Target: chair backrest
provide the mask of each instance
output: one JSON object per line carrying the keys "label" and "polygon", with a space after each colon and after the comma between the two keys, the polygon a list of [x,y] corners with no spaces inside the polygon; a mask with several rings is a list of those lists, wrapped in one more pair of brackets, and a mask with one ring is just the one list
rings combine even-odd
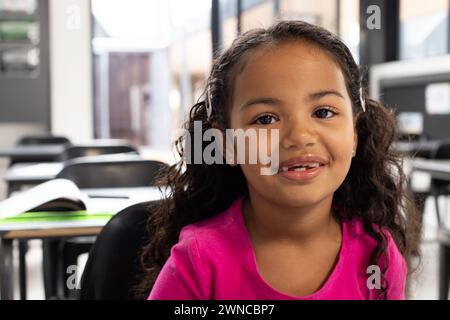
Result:
{"label": "chair backrest", "polygon": [[[450,160],[450,138],[440,140],[437,145],[436,148],[432,154],[432,159],[446,159]],[[432,187],[437,194],[448,194],[448,181],[434,178],[430,181],[432,182]],[[441,218],[439,214],[437,209],[436,212],[438,215],[437,219],[440,224]]]}
{"label": "chair backrest", "polygon": [[432,158],[437,159],[449,159],[450,161],[450,138],[448,138],[439,141],[437,146],[432,157]]}
{"label": "chair backrest", "polygon": [[67,138],[63,136],[54,136],[50,134],[39,134],[35,135],[31,135],[25,136],[19,139],[19,141],[15,144],[24,146],[27,145],[35,145],[66,144],[70,144],[70,140]]}
{"label": "chair backrest", "polygon": [[140,255],[142,248],[148,241],[148,236],[146,228],[146,223],[152,211],[153,207],[159,205],[159,201],[154,201],[137,204],[129,207],[116,214],[106,225],[99,234],[95,243],[91,249],[89,255],[80,283],[81,288],[79,298],[82,300],[104,300],[102,299],[114,300],[135,299],[133,288],[143,276],[143,271],[140,266]]}
{"label": "chair backrest", "polygon": [[153,186],[158,173],[169,165],[159,161],[138,159],[116,160],[106,160],[93,158],[80,158],[67,162],[65,166],[56,177],[71,180],[80,188],[111,188],[116,187],[120,188]]}
{"label": "chair backrest", "polygon": [[[28,135],[21,138],[16,142],[16,146],[29,146],[52,145],[71,145],[70,141],[66,137],[60,136],[54,136],[50,134],[37,134],[35,135]],[[14,156],[10,157],[10,161],[9,166],[18,163],[41,162],[50,162],[57,161],[58,157],[53,156],[55,155],[49,156],[41,155],[32,158],[28,157],[18,156]]]}
{"label": "chair backrest", "polygon": [[60,158],[61,161],[65,161],[81,157],[86,157],[102,155],[108,154],[131,153],[138,154],[138,151],[133,147],[129,145],[87,145],[85,146],[78,145],[72,146],[67,147],[63,153]]}

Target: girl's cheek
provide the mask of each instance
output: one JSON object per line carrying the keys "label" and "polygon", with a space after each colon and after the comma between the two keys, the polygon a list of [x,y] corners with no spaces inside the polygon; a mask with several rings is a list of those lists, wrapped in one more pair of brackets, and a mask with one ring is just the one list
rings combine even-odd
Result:
{"label": "girl's cheek", "polygon": [[348,166],[352,159],[352,149],[353,151],[352,145],[353,141],[332,140],[334,141],[329,141],[328,154],[329,152],[330,159],[332,163],[337,164]]}
{"label": "girl's cheek", "polygon": [[256,130],[256,139],[252,141],[246,141],[245,148],[245,164],[252,165],[266,165],[268,161],[268,158],[272,157],[272,154],[277,155],[279,151],[279,141],[278,134],[274,134],[268,129]]}

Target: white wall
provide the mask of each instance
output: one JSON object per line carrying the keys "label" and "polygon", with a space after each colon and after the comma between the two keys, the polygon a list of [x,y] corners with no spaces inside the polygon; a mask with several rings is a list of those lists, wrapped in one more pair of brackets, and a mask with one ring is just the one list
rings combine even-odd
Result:
{"label": "white wall", "polygon": [[49,0],[50,18],[50,76],[51,90],[50,94],[51,108],[51,132],[56,135],[66,135],[72,142],[80,143],[93,139],[93,114],[92,81],[91,28],[90,0]]}

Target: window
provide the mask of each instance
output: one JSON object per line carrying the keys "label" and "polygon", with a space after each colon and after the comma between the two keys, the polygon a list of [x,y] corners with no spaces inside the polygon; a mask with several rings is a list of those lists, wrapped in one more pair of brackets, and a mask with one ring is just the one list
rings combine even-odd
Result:
{"label": "window", "polygon": [[94,57],[95,138],[112,138],[127,139],[138,145],[143,145],[167,151],[171,146],[173,129],[179,128],[186,113],[196,99],[209,71],[211,58],[210,12],[211,0],[198,0],[191,2],[180,0],[165,1],[155,0],[91,0],[94,25],[93,47]]}
{"label": "window", "polygon": [[337,21],[336,17],[337,7],[337,0],[317,0],[313,1],[307,0],[298,0],[294,1],[290,0],[280,0],[280,18],[285,20],[290,19],[296,19],[301,20],[324,27],[325,28],[332,32],[337,33]]}
{"label": "window", "polygon": [[400,55],[401,59],[421,58],[445,54],[448,52],[448,24],[449,0],[435,0],[425,2],[421,0],[401,0],[400,5],[400,18],[401,22],[400,33]]}
{"label": "window", "polygon": [[344,43],[348,46],[356,62],[359,63],[359,56],[360,34],[360,21],[359,12],[360,8],[359,4],[359,0],[340,0],[339,21],[339,34]]}

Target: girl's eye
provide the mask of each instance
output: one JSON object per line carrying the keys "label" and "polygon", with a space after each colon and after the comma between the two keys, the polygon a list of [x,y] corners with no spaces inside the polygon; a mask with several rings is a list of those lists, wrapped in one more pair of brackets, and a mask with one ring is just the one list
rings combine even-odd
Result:
{"label": "girl's eye", "polygon": [[317,110],[313,113],[319,118],[325,118],[323,119],[329,118],[337,114],[337,113],[332,110],[328,108],[321,108]]}
{"label": "girl's eye", "polygon": [[254,122],[255,123],[263,125],[266,125],[271,124],[278,120],[277,118],[272,115],[268,114],[264,115],[263,115],[257,118]]}

